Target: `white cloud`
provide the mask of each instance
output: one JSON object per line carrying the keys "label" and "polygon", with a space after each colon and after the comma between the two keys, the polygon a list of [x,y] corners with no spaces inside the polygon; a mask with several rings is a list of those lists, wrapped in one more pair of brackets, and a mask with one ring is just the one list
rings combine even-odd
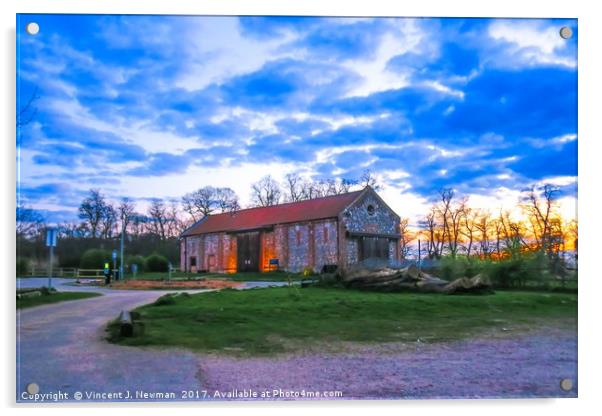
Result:
{"label": "white cloud", "polygon": [[273,162],[271,163],[246,163],[235,165],[224,164],[220,166],[191,166],[186,172],[155,177],[150,180],[145,177],[125,177],[118,186],[115,186],[114,191],[118,194],[129,195],[133,198],[144,198],[153,197],[178,199],[183,195],[204,186],[230,187],[238,194],[242,207],[250,205],[250,196],[251,184],[257,181],[266,175],[270,175],[278,181],[282,181],[287,173],[294,172],[298,168],[295,163],[283,163]]}
{"label": "white cloud", "polygon": [[94,115],[75,98],[68,99],[50,98],[46,100],[48,113],[56,113],[60,117],[64,117],[76,126],[101,132],[112,133],[123,139],[124,143],[139,145],[149,152],[182,151],[197,148],[201,145],[211,146],[215,143],[204,142],[198,137],[183,137],[162,129],[156,129],[146,120],[140,120],[124,118],[120,120],[103,120]]}
{"label": "white cloud", "polygon": [[362,81],[347,93],[347,97],[358,96],[367,96],[376,92],[402,88],[409,84],[409,73],[393,72],[386,67],[392,57],[417,50],[422,38],[421,32],[413,19],[404,19],[402,20],[394,20],[393,30],[383,35],[381,42],[376,51],[375,56],[352,60],[343,61],[343,66],[361,76]]}
{"label": "white cloud", "polygon": [[258,40],[242,36],[238,19],[234,17],[206,17],[202,19],[194,19],[193,29],[185,34],[183,45],[187,54],[182,64],[184,70],[175,82],[177,86],[190,91],[199,90],[213,83],[220,84],[226,79],[258,70],[267,62],[285,57],[296,56],[300,57],[301,51],[290,51],[286,52],[280,47],[296,39],[292,32],[285,33],[283,36],[268,40]]}
{"label": "white cloud", "polygon": [[491,38],[507,43],[512,47],[508,55],[512,57],[516,58],[526,64],[550,64],[564,66],[574,68],[577,64],[576,59],[571,57],[564,56],[559,53],[566,49],[570,41],[560,37],[559,33],[560,27],[555,25],[544,25],[543,21],[533,20],[523,20],[515,19],[513,20],[495,20],[489,27],[488,33]]}

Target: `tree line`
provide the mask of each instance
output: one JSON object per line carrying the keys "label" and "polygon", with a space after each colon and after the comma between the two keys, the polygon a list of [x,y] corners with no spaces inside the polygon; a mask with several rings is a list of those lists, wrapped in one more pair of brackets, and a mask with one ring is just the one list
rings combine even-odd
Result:
{"label": "tree line", "polygon": [[[151,199],[145,210],[141,210],[139,204],[127,197],[114,202],[98,189],[90,189],[79,205],[77,213],[78,221],[64,221],[55,225],[59,240],[57,252],[61,267],[77,267],[84,252],[94,248],[113,249],[118,247],[122,231],[127,242],[127,251],[133,255],[147,256],[156,253],[166,257],[174,264],[178,264],[178,237],[190,226],[209,215],[235,211],[242,208],[238,195],[231,188],[206,186],[184,195],[179,199]],[[363,188],[366,184],[378,188],[375,176],[368,170],[358,180],[340,179],[310,180],[295,174],[288,174],[282,182],[278,182],[269,174],[251,185],[249,207],[267,206],[339,194]],[[22,205],[17,207],[17,233],[18,255],[41,264],[46,258],[45,239],[46,230],[49,226],[42,213],[30,207]]]}
{"label": "tree line", "polygon": [[421,243],[421,258],[438,260],[445,258],[457,259],[459,256],[490,261],[513,261],[537,257],[542,267],[556,273],[565,272],[567,267],[576,268],[578,241],[578,224],[576,219],[568,220],[562,217],[558,201],[559,189],[552,185],[546,184],[542,186],[532,186],[522,191],[517,202],[518,209],[510,210],[501,209],[495,212],[470,206],[469,198],[459,196],[452,188],[441,189],[438,193],[437,199],[420,221],[416,229],[410,229],[407,218],[402,220],[400,228],[402,237],[400,241],[402,256],[410,256],[419,239]]}
{"label": "tree line", "polygon": [[[460,196],[451,188],[440,189],[435,201],[416,226],[411,224],[408,218],[402,218],[400,224],[400,251],[403,259],[417,258],[417,241],[421,241],[421,258],[436,259],[461,256],[493,260],[517,258],[526,253],[542,252],[553,264],[562,265],[567,251],[577,252],[577,220],[566,221],[560,214],[557,198],[559,190],[550,184],[538,187],[533,186],[523,191],[517,203],[521,210],[502,210],[495,212],[470,206],[469,198]],[[99,189],[91,189],[78,206],[78,222],[64,222],[57,225],[60,246],[68,247],[60,258],[64,265],[75,266],[84,249],[99,247],[116,248],[122,231],[126,238],[129,253],[146,256],[155,252],[164,256],[174,263],[178,263],[178,238],[184,230],[208,215],[235,211],[242,208],[237,193],[230,188],[206,186],[172,200],[152,199],[145,210],[141,210],[132,199],[124,198],[117,202],[111,201]],[[375,176],[368,170],[358,180],[340,179],[311,180],[296,174],[287,174],[281,182],[268,175],[253,183],[250,190],[250,207],[267,206],[340,194],[361,189],[368,185],[378,190],[379,186]],[[17,239],[19,243],[20,255],[37,259],[45,258],[44,239],[47,226],[43,216],[34,209],[20,205],[17,210]]]}

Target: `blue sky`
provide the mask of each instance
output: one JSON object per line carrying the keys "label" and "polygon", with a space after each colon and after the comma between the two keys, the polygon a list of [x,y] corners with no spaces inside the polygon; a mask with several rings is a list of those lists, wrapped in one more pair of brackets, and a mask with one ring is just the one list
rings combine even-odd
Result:
{"label": "blue sky", "polygon": [[[238,192],[243,204],[248,203],[250,184],[268,173],[279,179],[293,171],[310,178],[358,178],[366,168],[377,173],[385,200],[403,217],[419,218],[439,188],[451,187],[470,198],[473,205],[489,209],[512,208],[521,189],[532,184],[554,183],[562,189],[563,213],[574,216],[577,185],[577,20],[541,19],[459,19],[129,16],[55,15],[20,15],[17,24],[17,105],[23,104],[37,87],[36,117],[17,133],[20,196],[25,203],[43,211],[50,221],[75,219],[78,204],[89,188],[99,188],[113,199],[129,196],[143,204],[151,198],[179,199],[181,195],[205,185],[228,186]],[[31,20],[41,25],[37,36],[26,35],[24,27]],[[564,41],[558,33],[561,26],[571,26],[574,38]]]}

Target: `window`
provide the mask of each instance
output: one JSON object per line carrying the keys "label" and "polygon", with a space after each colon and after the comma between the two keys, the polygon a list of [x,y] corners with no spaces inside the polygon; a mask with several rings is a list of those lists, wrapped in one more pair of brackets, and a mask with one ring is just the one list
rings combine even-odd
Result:
{"label": "window", "polygon": [[190,259],[190,267],[196,267],[196,258],[195,256],[191,256]]}
{"label": "window", "polygon": [[368,214],[372,216],[373,215],[375,214],[375,209],[374,205],[371,204],[367,206],[367,210]]}
{"label": "window", "polygon": [[296,241],[297,245],[300,245],[301,243],[301,233],[298,229],[296,232]]}
{"label": "window", "polygon": [[323,229],[323,239],[325,243],[328,242],[328,228],[325,226]]}

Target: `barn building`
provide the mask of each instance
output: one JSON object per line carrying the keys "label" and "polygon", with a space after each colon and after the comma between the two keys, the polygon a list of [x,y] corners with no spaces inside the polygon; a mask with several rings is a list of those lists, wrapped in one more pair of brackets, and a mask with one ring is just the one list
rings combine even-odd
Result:
{"label": "barn building", "polygon": [[276,269],[298,272],[308,267],[319,273],[325,266],[347,267],[369,258],[388,259],[390,263],[399,259],[399,228],[400,218],[379,196],[370,186],[359,191],[309,200],[248,209],[208,216],[193,225],[182,234],[180,242],[180,254],[181,270],[192,272],[208,271],[213,272],[223,272],[268,271]]}

